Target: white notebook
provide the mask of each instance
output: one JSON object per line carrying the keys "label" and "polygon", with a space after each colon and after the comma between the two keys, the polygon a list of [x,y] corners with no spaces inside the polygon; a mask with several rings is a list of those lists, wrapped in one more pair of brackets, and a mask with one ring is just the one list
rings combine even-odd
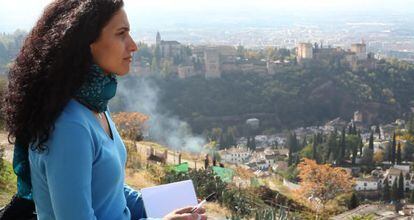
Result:
{"label": "white notebook", "polygon": [[160,185],[141,189],[142,196],[146,213],[149,218],[161,218],[173,211],[177,209],[189,206],[194,206],[198,204],[196,195],[192,180],[185,180],[187,181],[176,182],[168,184]]}

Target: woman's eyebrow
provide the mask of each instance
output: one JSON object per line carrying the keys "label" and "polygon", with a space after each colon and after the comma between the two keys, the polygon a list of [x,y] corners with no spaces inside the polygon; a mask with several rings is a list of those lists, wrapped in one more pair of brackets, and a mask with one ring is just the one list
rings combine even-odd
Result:
{"label": "woman's eyebrow", "polygon": [[118,28],[117,31],[121,31],[121,30],[125,31],[129,31],[130,29],[130,27],[126,26],[125,26]]}

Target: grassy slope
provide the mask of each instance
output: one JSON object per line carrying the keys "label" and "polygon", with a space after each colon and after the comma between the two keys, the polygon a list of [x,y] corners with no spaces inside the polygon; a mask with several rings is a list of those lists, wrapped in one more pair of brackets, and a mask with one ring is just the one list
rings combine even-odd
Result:
{"label": "grassy slope", "polygon": [[6,172],[9,174],[3,179],[5,179],[4,184],[0,184],[0,207],[2,207],[6,205],[10,200],[16,191],[16,177],[13,173],[12,168],[12,166],[10,162],[6,161]]}

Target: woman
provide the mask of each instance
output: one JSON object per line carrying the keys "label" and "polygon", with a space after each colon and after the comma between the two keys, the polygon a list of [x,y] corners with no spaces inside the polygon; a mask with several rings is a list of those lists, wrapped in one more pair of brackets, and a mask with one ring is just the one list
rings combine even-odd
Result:
{"label": "woman", "polygon": [[[115,95],[117,84],[116,78],[126,74],[129,70],[133,52],[137,50],[136,45],[129,34],[129,23],[121,0],[56,0],[47,7],[44,13],[28,36],[9,74],[10,79],[4,108],[9,136],[9,140],[15,140],[15,153],[13,165],[18,178],[18,190],[17,197],[35,202],[38,219],[79,220],[119,220],[146,218],[140,193],[124,184],[126,150],[107,109],[108,101]],[[191,206],[170,213],[163,219],[205,219],[204,210],[193,214],[189,213]]]}

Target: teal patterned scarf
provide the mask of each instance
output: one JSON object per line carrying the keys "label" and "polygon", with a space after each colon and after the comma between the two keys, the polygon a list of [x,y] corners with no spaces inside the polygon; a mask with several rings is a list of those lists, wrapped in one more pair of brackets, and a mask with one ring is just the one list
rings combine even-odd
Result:
{"label": "teal patterned scarf", "polygon": [[[106,111],[109,100],[115,96],[117,85],[116,75],[112,73],[107,74],[97,65],[91,65],[90,73],[88,74],[84,83],[81,87],[75,94],[74,98],[92,110],[98,112],[102,112]],[[17,177],[17,197],[32,200],[32,188],[30,176],[30,166],[28,158],[28,148],[21,145],[21,144],[17,138],[14,146],[13,169]]]}
{"label": "teal patterned scarf", "polygon": [[109,100],[115,96],[117,85],[116,75],[112,73],[106,75],[100,67],[96,65],[92,65],[90,74],[88,74],[86,81],[77,92],[75,95],[75,98],[90,109],[96,112],[102,112],[106,111]]}

